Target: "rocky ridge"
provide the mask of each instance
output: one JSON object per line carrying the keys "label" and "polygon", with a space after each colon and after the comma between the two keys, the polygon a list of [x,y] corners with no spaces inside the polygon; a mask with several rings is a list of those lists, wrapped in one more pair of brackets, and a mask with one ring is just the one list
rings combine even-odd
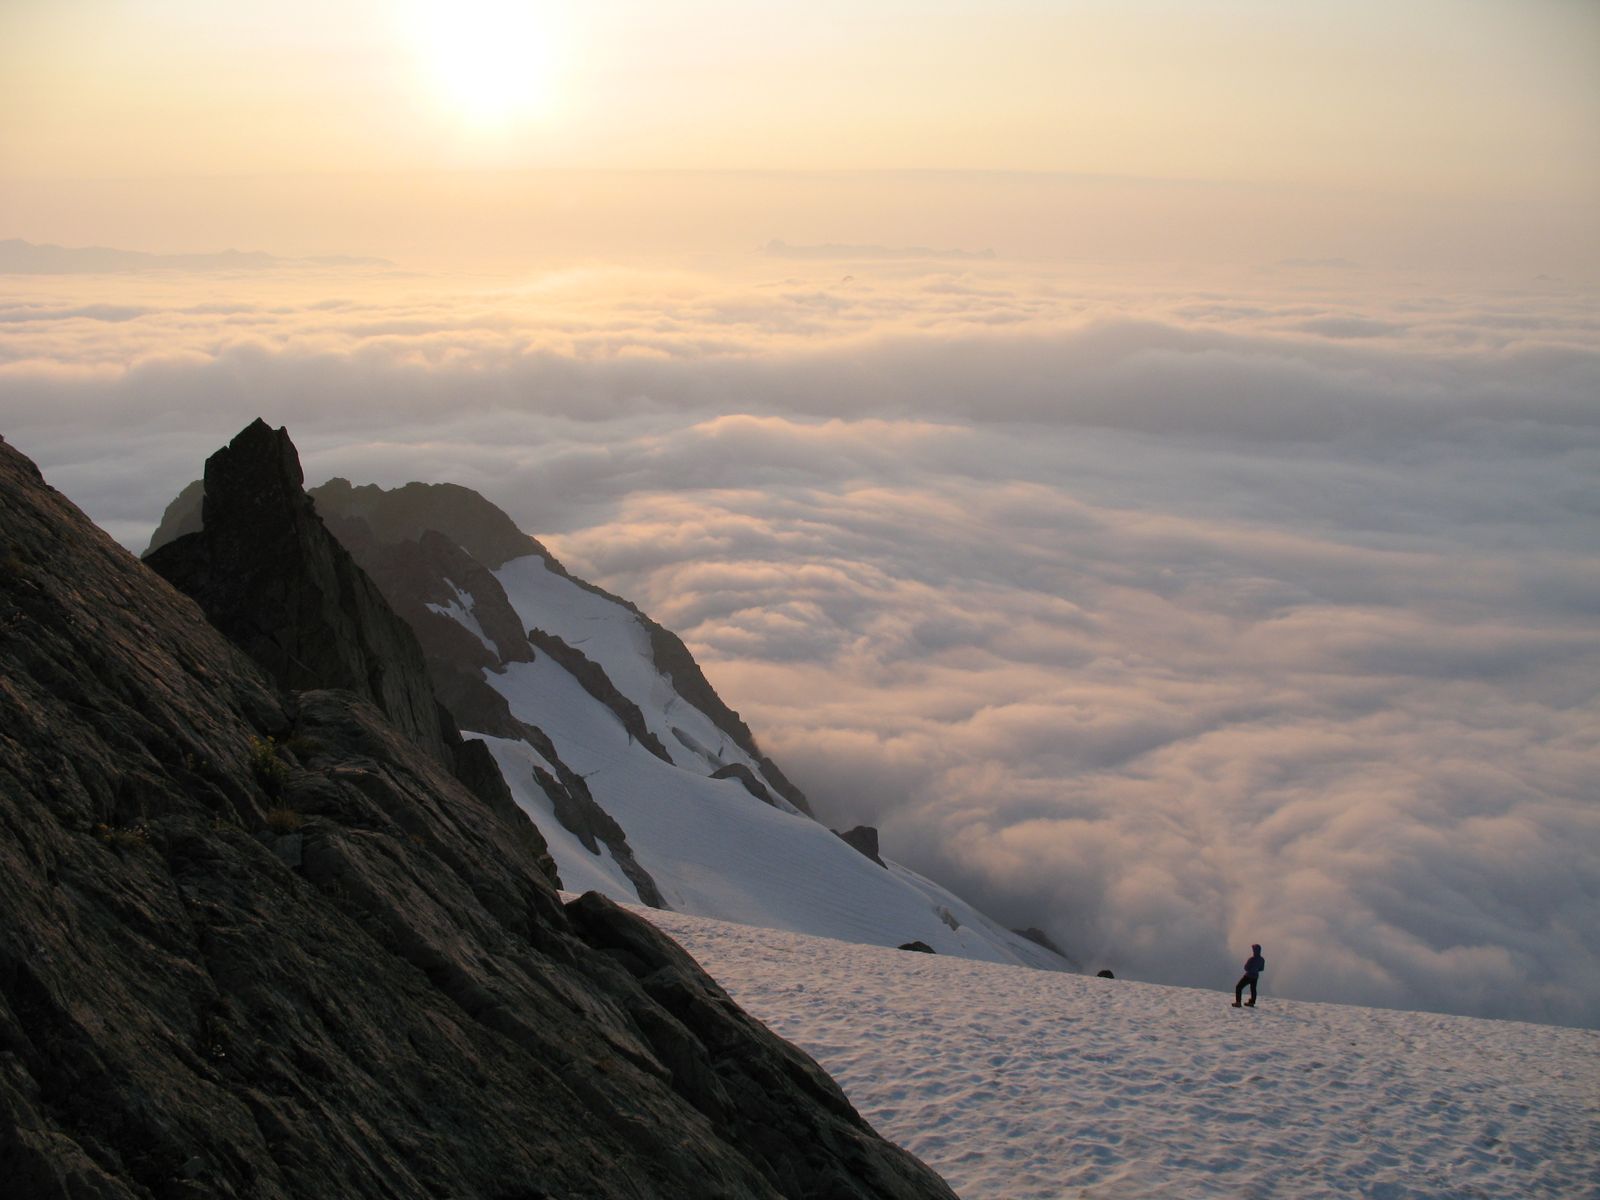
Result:
{"label": "rocky ridge", "polygon": [[[482,758],[459,753],[413,692],[419,663],[395,671],[381,597],[354,565],[329,553],[280,584],[258,573],[243,544],[192,544],[168,564],[233,616],[254,661],[206,621],[199,608],[121,550],[0,441],[0,828],[0,1174],[18,1195],[45,1197],[613,1197],[950,1197],[949,1189],[912,1158],[877,1138],[811,1060],[752,1022],[671,942],[597,895],[563,907],[542,868],[532,825],[496,798]],[[226,462],[251,483],[231,499],[261,520],[259,547],[271,560],[309,528],[291,449],[252,426]],[[327,624],[319,631],[247,611],[220,585],[228,569],[260,581],[259,599]],[[347,629],[357,649],[325,644],[328,628]]]}
{"label": "rocky ridge", "polygon": [[[517,803],[544,830],[563,879],[577,889],[595,888],[618,899],[892,945],[919,939],[942,951],[1061,970],[1064,959],[1010,933],[931,882],[881,856],[870,829],[842,835],[852,851],[812,820],[767,820],[747,804],[803,818],[804,799],[716,695],[684,645],[632,605],[575,577],[490,501],[462,487],[418,483],[387,490],[336,479],[310,492],[323,523],[368,574],[418,638],[434,693],[460,727],[484,738]],[[168,539],[198,522],[203,490],[169,507],[150,558],[159,562]],[[876,879],[859,873],[869,862]]]}

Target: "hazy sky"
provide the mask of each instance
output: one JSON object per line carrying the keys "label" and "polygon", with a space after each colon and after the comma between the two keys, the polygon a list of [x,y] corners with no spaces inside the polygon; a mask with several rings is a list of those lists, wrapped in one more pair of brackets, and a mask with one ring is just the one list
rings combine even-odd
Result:
{"label": "hazy sky", "polygon": [[[814,0],[548,3],[483,0],[282,0],[220,4],[207,0],[7,0],[0,20],[0,224],[31,240],[139,239],[139,249],[220,249],[216,238],[293,253],[324,250],[334,238],[411,261],[443,241],[445,254],[592,252],[626,228],[661,247],[728,245],[763,210],[800,209],[855,241],[875,210],[918,215],[895,189],[782,201],[790,186],[721,206],[668,198],[661,221],[604,222],[617,197],[594,198],[595,185],[420,175],[452,170],[995,171],[1097,178],[1100,188],[1063,196],[1061,181],[1016,185],[1006,203],[945,192],[931,204],[959,242],[977,240],[1014,255],[1126,256],[1150,240],[1166,256],[1228,258],[1238,252],[1240,222],[1281,243],[1293,232],[1352,243],[1374,239],[1389,258],[1419,238],[1424,261],[1466,264],[1536,247],[1540,270],[1595,266],[1591,225],[1600,190],[1600,7],[1585,0],[973,0]],[[1128,195],[1131,180],[1170,185]]]}
{"label": "hazy sky", "polygon": [[1600,158],[1595,124],[1600,15],[1586,0],[1211,0],[811,0],[545,3],[502,0],[288,0],[219,4],[206,0],[9,0],[0,19],[0,156],[9,174],[82,177],[481,166],[742,169],[1006,169],[1452,191],[1592,195]]}
{"label": "hazy sky", "polygon": [[[0,4],[0,432],[123,543],[141,549],[165,502],[249,419],[289,425],[312,480],[451,480],[479,488],[587,576],[628,596],[688,639],[718,687],[831,823],[878,822],[887,852],[1121,976],[1225,987],[1251,940],[1265,943],[1279,994],[1600,1025],[1600,220],[1600,7],[1585,0],[783,3],[524,5],[13,0]],[[52,260],[37,243],[113,250]],[[323,255],[381,256],[388,263],[294,261]],[[278,258],[203,257],[233,247]]]}

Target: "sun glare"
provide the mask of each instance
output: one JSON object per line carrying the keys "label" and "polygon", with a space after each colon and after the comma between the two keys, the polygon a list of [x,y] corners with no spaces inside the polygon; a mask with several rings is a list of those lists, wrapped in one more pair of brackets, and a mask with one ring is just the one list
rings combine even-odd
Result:
{"label": "sun glare", "polygon": [[558,65],[555,24],[548,7],[522,0],[431,0],[418,6],[416,28],[419,52],[440,102],[462,119],[480,128],[495,128],[546,115],[554,105]]}

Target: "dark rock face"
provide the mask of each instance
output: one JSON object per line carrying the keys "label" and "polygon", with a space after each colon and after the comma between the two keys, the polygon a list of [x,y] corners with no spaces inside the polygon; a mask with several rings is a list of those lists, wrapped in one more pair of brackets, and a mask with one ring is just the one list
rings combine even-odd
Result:
{"label": "dark rock face", "polygon": [[[484,567],[443,534],[425,529],[416,540],[380,542],[364,519],[331,513],[323,516],[328,529],[374,582],[392,609],[416,633],[435,695],[459,727],[515,739],[521,733],[503,697],[484,681],[483,670],[510,662],[532,661],[534,651],[499,581]],[[487,646],[458,621],[431,608],[468,607],[491,644]]]}
{"label": "dark rock face", "polygon": [[736,779],[755,797],[770,806],[778,807],[777,803],[762,782],[750,768],[743,763],[735,762],[724,765],[712,773],[711,779]]}
{"label": "dark rock face", "polygon": [[[620,824],[597,804],[582,777],[568,768],[544,732],[515,718],[503,696],[485,681],[483,671],[533,659],[535,642],[570,671],[591,694],[609,706],[633,738],[662,759],[671,761],[634,704],[619,693],[600,667],[559,639],[538,631],[525,632],[500,583],[484,564],[437,527],[446,527],[495,560],[533,553],[549,556],[541,545],[517,531],[506,515],[473,492],[453,485],[413,484],[388,492],[373,486],[354,488],[340,478],[311,492],[329,530],[371,578],[391,606],[417,634],[436,697],[460,728],[529,742],[556,771],[534,768],[534,779],[552,803],[556,819],[597,856],[603,843],[642,901],[651,907],[668,907],[657,883],[637,860]],[[468,608],[491,645],[487,646],[458,621],[432,608],[453,606]]]}
{"label": "dark rock face", "polygon": [[442,719],[416,638],[323,525],[301,487],[303,478],[296,451],[285,432],[257,420],[206,462],[202,529],[162,545],[146,559],[147,564],[200,604],[210,620],[285,689],[338,686],[374,703],[401,729],[442,761],[449,761]]}
{"label": "dark rock face", "polygon": [[374,485],[352,486],[348,480],[336,478],[309,492],[320,511],[365,520],[377,541],[390,543],[418,539],[423,530],[432,529],[442,534],[490,571],[515,558],[535,553],[549,560],[548,551],[538,542],[518,529],[506,514],[472,490],[458,485],[413,483],[387,491]]}
{"label": "dark rock face", "polygon": [[[533,653],[520,620],[500,584],[490,571],[444,534],[425,529],[416,540],[385,542],[378,540],[364,520],[337,516],[325,519],[329,529],[372,578],[396,612],[412,626],[428,657],[467,658],[454,640],[438,646],[432,643],[451,632],[470,641],[483,665],[533,660]],[[428,606],[467,607],[491,645],[487,647],[458,623]]]}
{"label": "dark rock face", "polygon": [[[599,894],[591,892],[568,905],[568,915],[589,944],[603,950],[667,1012],[677,1027],[652,1017],[644,1022],[659,1058],[671,1069],[674,1083],[711,1122],[737,1140],[758,1143],[776,1174],[803,1186],[814,1196],[894,1195],[901,1182],[855,1144],[824,1125],[812,1133],[794,1125],[789,1107],[801,1096],[843,1121],[855,1116],[833,1082],[812,1060],[746,1016],[682,949],[659,935],[651,926]],[[710,1049],[709,1071],[696,1046]]]}
{"label": "dark rock face", "polygon": [[1114,979],[1115,977],[1114,973],[1109,969],[1102,969],[1097,972],[1097,978]]}
{"label": "dark rock face", "polygon": [[886,867],[880,855],[878,829],[870,826],[856,826],[846,832],[832,831],[848,844],[881,867]]}
{"label": "dark rock face", "polygon": [[666,938],[594,897],[562,909],[516,816],[461,781],[473,764],[448,765],[378,708],[347,691],[283,690],[159,577],[141,566],[43,483],[30,463],[0,442],[0,900],[0,1191],[29,1198],[309,1198],[714,1197],[951,1197],[949,1189],[911,1157],[878,1139],[813,1063],[751,1022]]}
{"label": "dark rock face", "polygon": [[902,944],[897,948],[902,950],[922,953],[933,954],[938,952],[920,940],[910,942]]}

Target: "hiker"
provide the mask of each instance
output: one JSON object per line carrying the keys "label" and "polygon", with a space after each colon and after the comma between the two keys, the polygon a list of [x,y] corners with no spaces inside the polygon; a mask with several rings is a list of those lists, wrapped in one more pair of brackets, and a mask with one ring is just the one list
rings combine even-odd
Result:
{"label": "hiker", "polygon": [[[1245,962],[1242,976],[1236,985],[1233,1007],[1256,1006],[1258,977],[1264,969],[1265,964],[1260,944],[1253,944],[1251,957]],[[1250,999],[1241,1006],[1242,992],[1247,983],[1250,990]]]}

